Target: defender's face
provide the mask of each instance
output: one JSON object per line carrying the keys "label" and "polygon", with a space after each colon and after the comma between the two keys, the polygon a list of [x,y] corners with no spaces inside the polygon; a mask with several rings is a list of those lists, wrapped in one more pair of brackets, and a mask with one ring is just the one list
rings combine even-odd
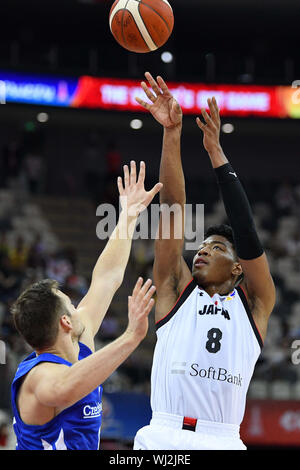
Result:
{"label": "defender's face", "polygon": [[232,279],[232,271],[236,262],[236,256],[232,245],[225,237],[218,235],[212,235],[203,241],[198,250],[194,258],[193,262],[192,275],[198,284],[204,286],[208,284],[220,284]]}
{"label": "defender's face", "polygon": [[65,294],[62,292],[58,290],[56,293],[61,299],[69,315],[72,326],[72,338],[76,339],[80,338],[80,337],[85,329],[85,325],[82,322],[80,318],[79,314],[77,310],[72,303],[70,298]]}

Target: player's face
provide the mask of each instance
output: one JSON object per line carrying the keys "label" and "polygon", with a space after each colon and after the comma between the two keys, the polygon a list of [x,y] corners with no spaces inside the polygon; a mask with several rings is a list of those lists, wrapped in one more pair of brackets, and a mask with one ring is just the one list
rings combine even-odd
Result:
{"label": "player's face", "polygon": [[81,336],[85,328],[85,327],[81,320],[77,310],[76,309],[72,303],[70,298],[62,292],[57,290],[57,294],[61,299],[64,304],[65,307],[68,312],[72,325],[72,338],[77,339]]}
{"label": "player's face", "polygon": [[219,285],[234,279],[233,271],[236,272],[235,268],[239,264],[236,260],[235,253],[231,244],[225,237],[218,235],[212,235],[203,241],[196,254],[193,261],[192,275],[199,285],[204,286],[210,284],[214,284]]}

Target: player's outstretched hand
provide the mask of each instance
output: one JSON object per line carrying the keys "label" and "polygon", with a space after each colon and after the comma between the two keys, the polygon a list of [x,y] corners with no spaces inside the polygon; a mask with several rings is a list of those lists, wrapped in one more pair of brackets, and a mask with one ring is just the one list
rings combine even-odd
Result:
{"label": "player's outstretched hand", "polygon": [[179,127],[180,129],[182,125],[182,118],[183,114],[180,106],[171,93],[162,77],[158,76],[156,81],[149,72],[145,72],[145,76],[152,89],[150,90],[145,81],[141,82],[141,86],[149,100],[150,100],[152,104],[146,102],[138,97],[136,97],[136,101],[143,107],[150,112],[153,116],[164,128],[171,129]]}
{"label": "player's outstretched hand", "polygon": [[152,201],[156,194],[160,191],[163,186],[161,183],[157,183],[150,191],[146,191],[144,186],[146,170],[146,166],[143,160],[140,164],[140,171],[137,177],[136,165],[136,161],[131,161],[130,170],[127,165],[124,165],[124,183],[121,177],[118,178],[118,186],[121,205],[123,210],[127,210],[128,215],[132,217],[136,217],[144,210],[145,210]]}
{"label": "player's outstretched hand", "polygon": [[148,279],[143,285],[143,279],[139,278],[134,288],[132,295],[128,299],[128,322],[127,333],[134,335],[135,338],[141,341],[145,338],[148,330],[148,317],[151,310],[154,304],[154,299],[152,298],[155,292],[156,288],[152,284],[152,280]]}
{"label": "player's outstretched hand", "polygon": [[203,142],[205,149],[209,152],[213,151],[216,147],[220,145],[220,127],[221,125],[219,109],[215,97],[207,100],[210,112],[210,116],[203,107],[201,110],[202,116],[204,120],[204,124],[200,119],[199,116],[196,120],[198,127],[202,130],[203,134]]}

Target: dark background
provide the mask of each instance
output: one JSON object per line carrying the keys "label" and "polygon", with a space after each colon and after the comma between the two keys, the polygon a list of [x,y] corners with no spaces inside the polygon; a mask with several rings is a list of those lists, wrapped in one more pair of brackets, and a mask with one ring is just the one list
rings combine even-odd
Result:
{"label": "dark background", "polygon": [[[172,4],[175,18],[174,30],[167,44],[157,51],[149,54],[136,54],[128,52],[117,44],[109,30],[108,17],[112,1],[46,0],[42,2],[31,0],[24,2],[13,0],[2,2],[3,19],[0,34],[0,69],[70,76],[87,75],[142,79],[145,71],[149,70],[154,76],[160,74],[167,80],[238,84],[236,83],[289,85],[300,77],[299,44],[299,24],[300,4],[296,1],[219,1],[173,0]],[[270,179],[286,176],[294,177],[297,169],[298,137],[298,122],[290,120],[264,119],[227,119],[223,122],[233,122],[236,130],[235,134],[222,136],[225,149],[233,159],[237,159],[243,177],[258,177],[268,171]],[[83,132],[95,129],[109,138],[117,132],[125,159],[145,151],[153,153],[149,159],[159,159],[160,136],[159,127],[148,115],[143,116],[144,125],[143,130],[157,146],[151,152],[144,144],[143,137],[141,147],[137,139],[130,138],[138,133],[129,130],[129,120],[140,115],[91,111],[50,109],[51,117],[46,127],[48,136],[53,128],[56,134],[81,128]],[[7,124],[14,123],[22,129],[24,120],[36,120],[36,113],[44,109],[10,105],[0,110],[0,121],[4,130]],[[187,171],[200,163],[196,153],[203,151],[194,117],[186,116],[184,136],[195,134],[188,139],[185,160],[189,162]],[[165,49],[174,54],[173,64],[164,64],[159,57]],[[207,160],[204,153],[201,162],[208,171]],[[77,129],[71,138],[75,140],[79,138]],[[76,162],[80,165],[80,156],[76,156]],[[157,175],[157,164],[152,171]],[[81,152],[79,143],[75,148]],[[189,151],[189,144],[195,151]]]}
{"label": "dark background", "polygon": [[[167,71],[178,80],[208,80],[233,83],[248,80],[260,83],[289,84],[300,72],[298,59],[299,49],[299,22],[300,5],[296,0],[277,1],[267,0],[259,2],[255,1],[181,0],[175,0],[170,3],[174,11],[175,21],[174,31],[166,46],[176,56],[176,64],[173,71]],[[154,74],[162,71],[159,58],[161,51],[143,55],[127,53],[112,39],[107,18],[113,1],[92,1],[58,0],[38,2],[33,0],[25,1],[11,0],[2,2],[1,49],[1,66],[30,67],[30,70],[58,71],[62,73],[81,74],[89,72],[94,74],[139,77],[147,69],[151,68]],[[215,59],[215,72],[208,70],[206,66],[212,55]]]}

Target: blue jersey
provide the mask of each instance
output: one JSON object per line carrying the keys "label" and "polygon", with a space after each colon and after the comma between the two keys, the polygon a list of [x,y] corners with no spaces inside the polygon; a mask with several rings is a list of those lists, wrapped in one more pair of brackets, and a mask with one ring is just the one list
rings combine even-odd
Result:
{"label": "blue jersey", "polygon": [[[12,386],[12,405],[14,416],[13,425],[17,440],[16,450],[99,450],[101,422],[102,418],[102,387],[100,386],[88,395],[73,405],[64,410],[50,421],[43,425],[30,425],[26,424],[22,421],[17,408],[17,393],[23,378],[33,367],[42,362],[51,362],[60,364],[64,364],[70,367],[71,363],[57,356],[51,354],[45,353],[38,356],[33,352],[20,364],[13,381]],[[83,344],[79,342],[80,350],[78,358],[80,360],[92,354],[91,350]]]}

